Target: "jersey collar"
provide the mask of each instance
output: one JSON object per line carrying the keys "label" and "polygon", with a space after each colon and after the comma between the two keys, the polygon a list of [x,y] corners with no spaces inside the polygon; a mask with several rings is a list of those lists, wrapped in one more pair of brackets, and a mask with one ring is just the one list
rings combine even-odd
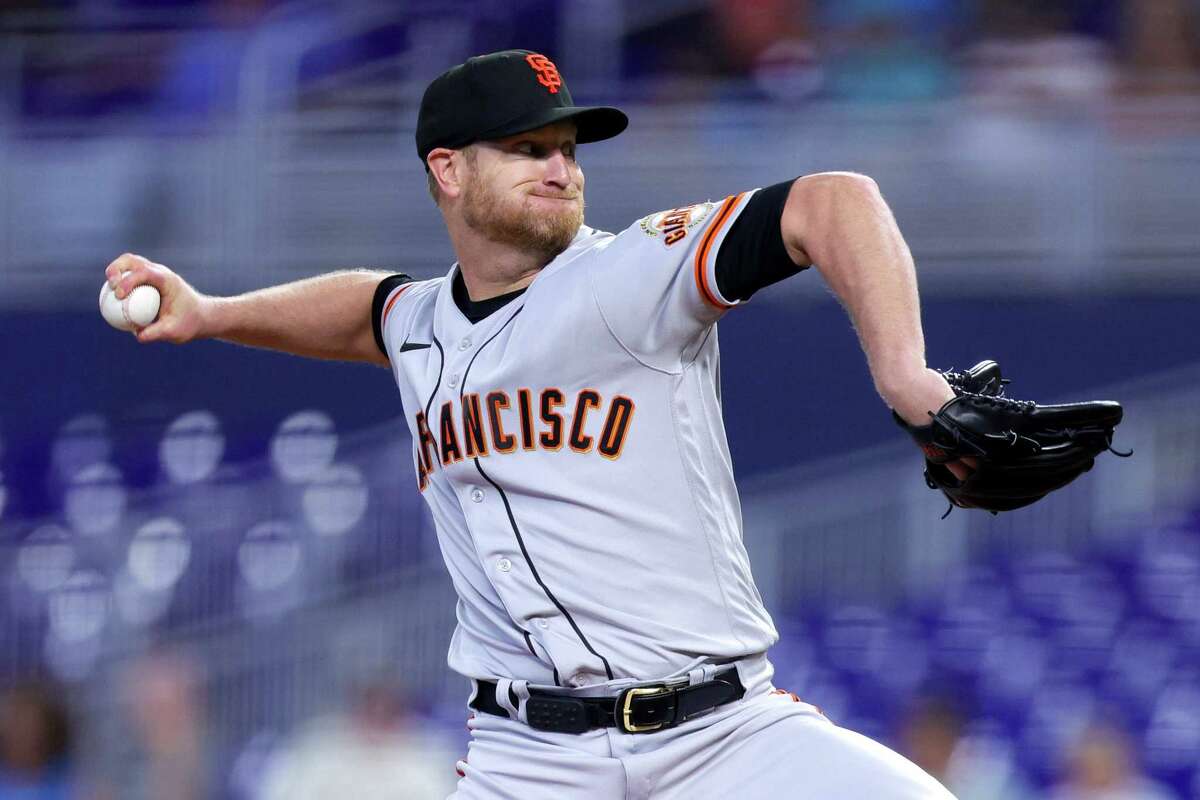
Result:
{"label": "jersey collar", "polygon": [[546,275],[556,271],[590,248],[603,233],[586,225],[582,225],[567,248],[538,273],[522,293],[514,295],[510,300],[476,323],[472,323],[459,308],[453,297],[453,285],[461,270],[458,262],[452,264],[438,291],[436,314],[440,322],[438,333],[439,337],[450,339],[463,335],[466,329],[487,328],[496,318],[507,319],[506,309],[511,311],[524,304],[530,290]]}

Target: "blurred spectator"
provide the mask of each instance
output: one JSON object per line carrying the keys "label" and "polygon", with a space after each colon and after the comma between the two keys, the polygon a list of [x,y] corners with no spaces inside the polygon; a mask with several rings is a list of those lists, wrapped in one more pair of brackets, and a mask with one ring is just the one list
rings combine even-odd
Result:
{"label": "blurred spectator", "polygon": [[0,695],[0,800],[65,800],[79,796],[72,773],[72,735],[70,719],[67,710],[60,700],[61,692],[50,685],[38,682],[26,682],[15,686]]}
{"label": "blurred spectator", "polygon": [[969,72],[968,86],[972,93],[1002,100],[1058,102],[1101,99],[1109,94],[1116,82],[1116,70],[1111,49],[1099,34],[1101,26],[1090,23],[1084,12],[1092,4],[1067,0],[985,0],[980,9],[979,40],[967,53]]}
{"label": "blurred spectator", "polygon": [[456,755],[429,736],[406,714],[403,699],[393,682],[372,679],[356,689],[349,712],[315,720],[299,731],[267,764],[258,800],[325,800],[339,796],[359,800],[444,799],[454,788]]}
{"label": "blurred spectator", "polygon": [[1142,775],[1135,761],[1132,745],[1125,733],[1112,724],[1098,723],[1088,727],[1076,743],[1069,759],[1067,779],[1051,793],[1051,800],[1172,800],[1175,796],[1171,791]]}
{"label": "blurred spectator", "polygon": [[965,717],[954,703],[944,698],[933,697],[921,701],[910,712],[901,729],[901,750],[916,764],[943,783],[960,800],[1023,800],[1032,796],[1027,786],[1015,769],[1009,745],[1000,738],[979,734],[967,734]]}
{"label": "blurred spectator", "polygon": [[906,101],[930,99],[947,95],[956,89],[957,76],[950,59],[951,44],[961,25],[962,5],[948,0],[825,0],[820,3],[818,41],[827,70],[827,88],[837,97],[855,100],[882,101]]}
{"label": "blurred spectator", "polygon": [[670,13],[648,15],[643,19],[631,18],[624,26],[621,52],[623,60],[622,72],[625,79],[644,89],[658,82],[669,82],[669,90],[666,96],[676,99],[692,99],[705,96],[712,90],[704,79],[736,74],[735,64],[727,61],[729,54],[721,44],[716,19],[710,10],[694,5],[681,4]]}
{"label": "blurred spectator", "polygon": [[814,39],[813,12],[809,0],[755,0],[751,2],[712,2],[712,13],[718,27],[723,58],[740,73],[752,75],[759,89],[765,96],[781,101],[802,100],[814,94],[822,87],[823,75],[819,61],[819,49]]}
{"label": "blurred spectator", "polygon": [[913,762],[944,783],[951,758],[963,729],[964,721],[956,709],[947,700],[931,699],[918,704],[910,713],[901,730],[902,750]]}
{"label": "blurred spectator", "polygon": [[1200,91],[1200,6],[1191,0],[1126,0],[1124,10],[1124,46],[1127,68],[1127,91],[1140,94],[1166,94]]}
{"label": "blurred spectator", "polygon": [[194,800],[209,796],[205,788],[202,712],[202,702],[198,695],[199,678],[192,663],[181,656],[156,654],[135,663],[126,676],[126,706],[132,714],[136,768],[120,780],[117,793],[120,798]]}
{"label": "blurred spectator", "polygon": [[751,0],[744,2],[711,2],[711,12],[718,29],[722,48],[722,59],[740,72],[745,72],[754,66],[759,55],[773,43],[788,35],[802,35],[809,32],[810,3],[806,0]]}

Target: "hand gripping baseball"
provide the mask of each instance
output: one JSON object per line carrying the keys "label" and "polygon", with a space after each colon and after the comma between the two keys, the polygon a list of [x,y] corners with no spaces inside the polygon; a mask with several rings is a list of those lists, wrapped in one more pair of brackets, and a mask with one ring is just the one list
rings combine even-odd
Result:
{"label": "hand gripping baseball", "polygon": [[157,319],[152,323],[135,331],[138,340],[144,343],[163,341],[183,343],[202,335],[206,310],[211,299],[199,293],[168,267],[127,252],[111,262],[105,270],[106,279],[113,288],[117,299],[123,299],[137,286],[147,284],[157,289],[161,297]]}
{"label": "hand gripping baseball", "polygon": [[[953,506],[984,509],[994,513],[1026,506],[1066,485],[1093,466],[1095,457],[1106,451],[1125,457],[1133,453],[1121,453],[1111,448],[1114,431],[1124,415],[1120,404],[1112,401],[1094,401],[1057,405],[1041,405],[1033,401],[1020,401],[1004,396],[1005,381],[996,362],[984,361],[964,373],[948,371],[943,373],[956,395],[930,416],[930,425],[913,426],[894,414],[896,422],[912,436],[926,456],[925,480],[930,488],[942,490]],[[978,467],[966,477],[952,474],[945,464],[967,457],[975,458]]]}

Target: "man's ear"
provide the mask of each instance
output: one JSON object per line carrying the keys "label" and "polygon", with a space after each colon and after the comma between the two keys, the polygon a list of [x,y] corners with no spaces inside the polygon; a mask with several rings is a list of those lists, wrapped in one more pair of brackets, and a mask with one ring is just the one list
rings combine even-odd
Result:
{"label": "man's ear", "polygon": [[435,148],[428,153],[427,164],[431,174],[436,181],[443,196],[457,198],[461,193],[463,176],[461,169],[464,160],[462,152],[446,148]]}

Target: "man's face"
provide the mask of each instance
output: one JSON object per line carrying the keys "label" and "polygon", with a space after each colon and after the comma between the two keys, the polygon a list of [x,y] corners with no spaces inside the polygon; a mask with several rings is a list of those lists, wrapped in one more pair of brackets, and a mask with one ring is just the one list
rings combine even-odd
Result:
{"label": "man's face", "polygon": [[462,197],[463,218],[466,223],[492,240],[537,253],[548,262],[564,250],[571,242],[583,221],[584,203],[583,194],[584,176],[575,158],[575,125],[568,120],[502,139],[478,143],[465,150],[466,171]]}

